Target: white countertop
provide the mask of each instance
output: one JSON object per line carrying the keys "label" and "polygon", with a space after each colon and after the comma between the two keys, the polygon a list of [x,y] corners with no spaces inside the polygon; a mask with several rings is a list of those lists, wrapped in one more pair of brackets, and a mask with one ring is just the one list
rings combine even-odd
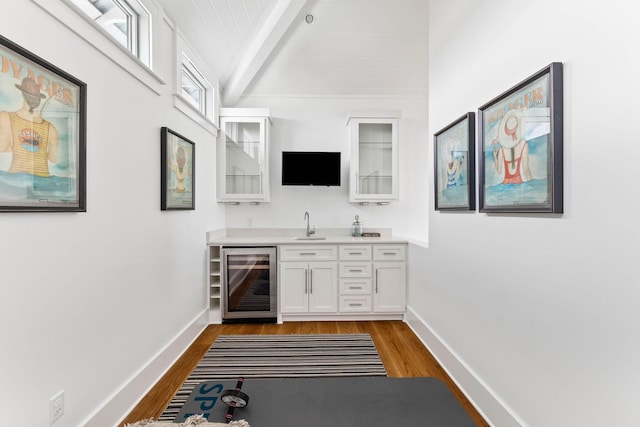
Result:
{"label": "white countertop", "polygon": [[235,228],[231,229],[218,230],[207,233],[207,243],[212,245],[233,246],[300,245],[351,244],[394,244],[409,243],[406,239],[394,237],[391,233],[391,229],[365,229],[364,232],[375,232],[380,233],[380,237],[352,237],[350,228],[317,228],[315,233],[310,238],[306,238],[306,228]]}

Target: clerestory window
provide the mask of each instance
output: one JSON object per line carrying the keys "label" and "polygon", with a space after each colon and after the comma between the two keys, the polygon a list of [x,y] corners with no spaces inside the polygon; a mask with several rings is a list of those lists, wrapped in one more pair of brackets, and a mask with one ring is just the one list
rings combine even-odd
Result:
{"label": "clerestory window", "polygon": [[66,0],[75,6],[104,30],[118,43],[138,58],[151,69],[151,14],[139,0]]}
{"label": "clerestory window", "polygon": [[192,49],[180,31],[176,27],[175,50],[175,79],[174,106],[183,113],[214,135],[217,135],[218,108],[217,104],[219,96],[218,82],[216,77],[207,66],[200,56]]}
{"label": "clerestory window", "polygon": [[208,116],[206,101],[207,88],[211,86],[193,63],[189,59],[184,53],[183,57],[181,69],[182,78],[181,82],[182,94],[185,99],[196,109],[205,116]]}

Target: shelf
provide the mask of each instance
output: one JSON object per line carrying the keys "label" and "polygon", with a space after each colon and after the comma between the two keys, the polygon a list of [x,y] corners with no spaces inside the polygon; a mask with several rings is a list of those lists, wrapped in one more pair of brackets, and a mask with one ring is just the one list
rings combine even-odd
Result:
{"label": "shelf", "polygon": [[384,145],[380,144],[374,145],[373,144],[363,145],[361,143],[360,149],[363,150],[367,150],[368,152],[376,150],[379,151],[390,151],[394,148],[390,145]]}
{"label": "shelf", "polygon": [[209,278],[208,280],[210,305],[210,313],[214,313],[219,310],[221,297],[221,246],[209,246],[208,251],[209,264],[208,267]]}
{"label": "shelf", "polygon": [[250,144],[255,145],[260,144],[260,141],[237,141],[233,139],[227,138],[227,144],[240,145]]}

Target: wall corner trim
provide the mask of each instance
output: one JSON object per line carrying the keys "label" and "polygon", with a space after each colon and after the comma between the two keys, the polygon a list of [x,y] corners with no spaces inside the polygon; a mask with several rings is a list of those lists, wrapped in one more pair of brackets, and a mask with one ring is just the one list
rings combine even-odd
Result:
{"label": "wall corner trim", "polygon": [[153,386],[170,368],[208,325],[209,310],[205,309],[200,313],[163,348],[155,355],[118,390],[114,393],[81,424],[85,427],[95,427],[118,426],[121,422],[149,391]]}
{"label": "wall corner trim", "polygon": [[441,337],[429,327],[426,322],[409,307],[406,312],[405,321],[459,388],[488,423],[493,426],[510,427],[521,427],[525,426],[512,412],[476,375],[449,347]]}

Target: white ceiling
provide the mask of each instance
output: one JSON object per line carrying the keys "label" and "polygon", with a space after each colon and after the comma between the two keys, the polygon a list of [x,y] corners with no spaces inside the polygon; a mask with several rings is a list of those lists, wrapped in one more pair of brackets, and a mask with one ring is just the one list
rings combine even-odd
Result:
{"label": "white ceiling", "polygon": [[[428,0],[156,0],[219,79],[225,106],[233,106],[241,96],[404,97],[427,97]],[[308,25],[303,18],[311,13],[315,20]]]}

